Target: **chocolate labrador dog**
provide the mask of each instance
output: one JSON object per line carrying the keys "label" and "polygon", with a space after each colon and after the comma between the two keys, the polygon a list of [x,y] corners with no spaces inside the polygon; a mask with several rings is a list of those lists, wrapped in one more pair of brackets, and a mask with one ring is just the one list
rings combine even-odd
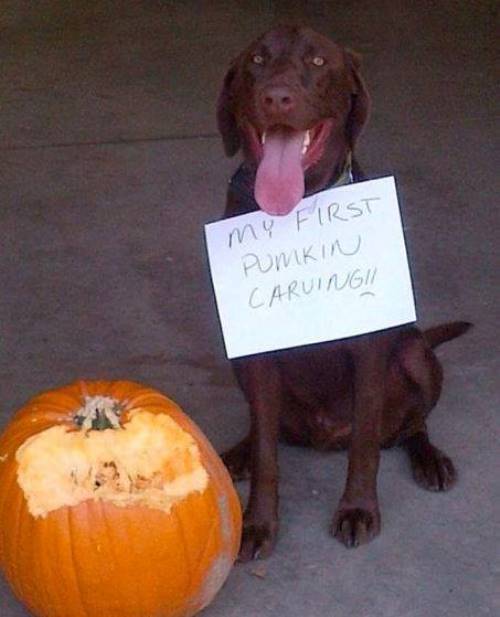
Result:
{"label": "chocolate labrador dog", "polygon": [[[350,548],[369,541],[381,531],[376,482],[381,448],[399,444],[407,451],[415,481],[428,490],[443,491],[454,485],[456,474],[452,461],[429,441],[425,419],[439,398],[443,372],[432,348],[465,332],[471,324],[456,321],[421,332],[413,326],[404,326],[343,340],[245,357],[233,361],[235,374],[251,409],[251,433],[222,457],[235,480],[250,476],[251,484],[240,554],[241,561],[270,555],[278,532],[278,475],[277,444],[280,437],[290,443],[322,449],[349,448],[349,460],[346,486],[332,523],[331,533]],[[264,34],[237,57],[226,75],[218,104],[218,124],[227,155],[232,156],[241,148],[245,160],[230,182],[225,217],[229,217],[261,209],[274,216],[290,212],[304,196],[333,186],[364,179],[354,156],[355,145],[369,115],[370,99],[360,73],[359,56],[310,29],[284,26]]]}

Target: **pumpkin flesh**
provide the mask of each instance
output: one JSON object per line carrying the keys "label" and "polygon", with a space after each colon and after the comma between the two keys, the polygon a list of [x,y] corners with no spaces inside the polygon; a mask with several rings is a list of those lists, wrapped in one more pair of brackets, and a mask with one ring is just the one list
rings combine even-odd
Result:
{"label": "pumpkin flesh", "polygon": [[88,499],[99,499],[123,506],[135,504],[158,508],[168,513],[172,505],[194,491],[204,492],[208,482],[208,476],[200,461],[199,449],[193,439],[168,416],[135,410],[121,429],[108,428],[104,430],[70,431],[64,426],[54,426],[30,438],[17,450],[18,480],[27,500],[30,513],[34,516],[45,516],[50,512],[64,506],[75,506]]}

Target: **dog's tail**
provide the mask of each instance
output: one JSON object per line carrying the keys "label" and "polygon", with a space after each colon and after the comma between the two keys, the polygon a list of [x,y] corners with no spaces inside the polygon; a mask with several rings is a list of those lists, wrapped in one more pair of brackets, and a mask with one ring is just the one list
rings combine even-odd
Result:
{"label": "dog's tail", "polygon": [[424,337],[432,349],[446,342],[462,335],[468,331],[472,327],[473,323],[462,321],[458,321],[456,322],[451,322],[439,325],[428,329],[424,331]]}

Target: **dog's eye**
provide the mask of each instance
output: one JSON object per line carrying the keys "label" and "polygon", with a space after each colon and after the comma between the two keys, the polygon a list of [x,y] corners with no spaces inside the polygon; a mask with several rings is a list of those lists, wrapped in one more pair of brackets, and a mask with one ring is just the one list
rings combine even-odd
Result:
{"label": "dog's eye", "polygon": [[324,65],[325,63],[325,59],[321,56],[316,56],[312,59],[312,63],[316,66],[320,67]]}
{"label": "dog's eye", "polygon": [[254,54],[252,57],[252,62],[256,64],[261,65],[264,63],[264,57],[258,54]]}

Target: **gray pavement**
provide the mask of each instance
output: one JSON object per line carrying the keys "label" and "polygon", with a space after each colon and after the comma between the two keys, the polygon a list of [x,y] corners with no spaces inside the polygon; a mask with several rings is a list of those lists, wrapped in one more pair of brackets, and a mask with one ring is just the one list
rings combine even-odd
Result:
{"label": "gray pavement", "polygon": [[[246,432],[246,408],[225,360],[204,253],[202,226],[222,213],[226,183],[237,162],[226,160],[215,132],[214,103],[227,63],[249,40],[288,13],[300,14],[300,2],[226,1],[144,2],[3,0],[0,10],[0,236],[1,240],[0,297],[0,429],[14,410],[35,393],[80,378],[129,378],[158,387],[180,403],[221,451]],[[429,423],[433,440],[453,458],[460,473],[457,488],[444,495],[427,493],[415,486],[401,451],[384,452],[379,480],[384,532],[371,545],[350,552],[328,536],[328,524],[345,479],[346,456],[282,447],[282,526],[278,548],[270,560],[236,567],[214,604],[203,614],[209,617],[480,617],[500,614],[499,598],[498,355],[499,296],[498,291],[498,161],[494,154],[498,93],[494,92],[495,16],[493,2],[355,0],[351,2],[308,2],[304,14],[310,25],[363,53],[365,76],[374,100],[374,114],[359,147],[359,159],[372,177],[395,173],[401,198],[421,323],[425,325],[458,318],[474,321],[475,330],[438,351],[447,375],[443,396]],[[0,617],[23,617],[27,614],[0,578]]]}

